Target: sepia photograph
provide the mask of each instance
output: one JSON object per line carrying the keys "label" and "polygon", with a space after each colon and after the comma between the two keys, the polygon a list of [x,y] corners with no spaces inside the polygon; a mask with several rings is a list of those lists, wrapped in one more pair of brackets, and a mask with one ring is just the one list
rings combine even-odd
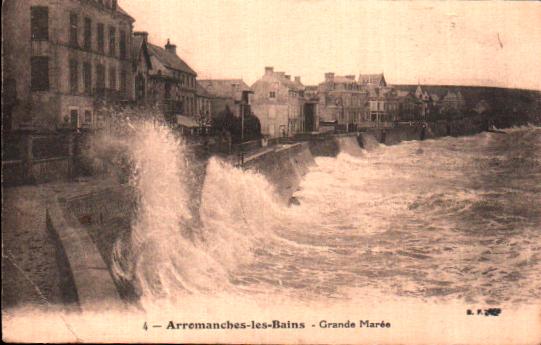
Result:
{"label": "sepia photograph", "polygon": [[2,0],[2,294],[2,341],[13,343],[345,344],[541,344],[541,2],[529,1],[199,0]]}

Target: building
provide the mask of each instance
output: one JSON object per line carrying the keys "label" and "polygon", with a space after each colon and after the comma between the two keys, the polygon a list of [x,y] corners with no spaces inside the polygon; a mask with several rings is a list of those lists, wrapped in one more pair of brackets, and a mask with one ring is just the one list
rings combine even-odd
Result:
{"label": "building", "polygon": [[319,131],[319,118],[318,114],[319,94],[317,85],[304,86],[304,132],[315,132]]}
{"label": "building", "polygon": [[81,128],[96,128],[104,126],[109,118],[111,106],[121,105],[133,100],[131,57],[130,44],[134,19],[119,7],[116,0],[93,1],[89,0],[5,0],[2,7],[3,49],[3,75],[4,93],[9,94],[11,99],[2,118],[5,128],[17,129],[28,128],[40,129]]}
{"label": "building", "polygon": [[182,59],[177,55],[176,46],[168,40],[164,48],[148,42],[148,32],[134,32],[132,46],[135,102],[138,106],[152,108],[163,114],[166,120],[172,125],[189,123],[194,124],[194,118],[199,115],[196,102],[197,85],[196,80],[197,73]]}
{"label": "building", "polygon": [[[210,96],[212,118],[214,118],[224,111],[227,106],[234,115],[234,116],[240,118],[241,116],[241,104],[243,104],[243,93],[246,94],[252,91],[250,87],[241,79],[209,79],[205,80],[198,80],[198,83],[207,91]],[[245,101],[249,103],[249,98]]]}
{"label": "building", "polygon": [[319,100],[318,107],[318,116],[324,122],[332,122],[337,124],[338,128],[345,130],[355,130],[362,122],[366,120],[367,115],[368,93],[366,89],[362,89],[355,79],[355,75],[337,76],[333,73],[326,73],[324,82],[320,83],[318,87]]}
{"label": "building", "polygon": [[416,121],[419,119],[418,114],[418,100],[415,95],[408,91],[399,90],[397,91],[398,109],[398,116],[400,121]]}
{"label": "building", "polygon": [[428,92],[422,88],[420,84],[418,84],[414,94],[417,101],[417,108],[416,112],[420,120],[421,119],[426,119],[430,112],[430,110],[432,102],[431,98]]}
{"label": "building", "polygon": [[445,112],[459,112],[465,109],[465,102],[464,98],[459,90],[455,92],[449,89],[446,94],[441,101],[442,110]]}
{"label": "building", "polygon": [[146,32],[134,32],[132,40],[132,69],[134,77],[134,88],[135,102],[139,107],[143,107],[153,105],[148,95],[149,73],[152,68],[150,54],[147,47],[148,33]]}
{"label": "building", "polygon": [[163,112],[167,121],[172,124],[193,123],[186,118],[193,119],[196,115],[196,89],[197,91],[196,79],[197,73],[182,59],[177,55],[176,46],[168,40],[163,48],[157,45],[147,42],[147,49],[150,59],[151,68],[148,70],[147,91],[147,98],[153,104],[158,106]]}
{"label": "building", "polygon": [[200,125],[205,127],[210,126],[212,117],[212,95],[196,80],[196,120]]}
{"label": "building", "polygon": [[369,105],[369,109],[367,125],[381,127],[392,126],[392,122],[399,120],[399,105],[398,94],[396,90],[388,86],[383,73],[378,74],[363,74],[359,75],[359,83],[363,89],[368,92]]}
{"label": "building", "polygon": [[369,87],[382,88],[387,87],[387,83],[386,81],[383,73],[378,73],[380,74],[360,74],[359,77],[358,82],[360,86],[365,88]]}
{"label": "building", "polygon": [[305,103],[304,94],[304,87],[300,81],[300,77],[297,81],[292,81],[290,76],[285,74],[285,72],[276,72],[273,67],[265,67],[265,74],[251,86],[254,93],[252,103],[252,110],[259,119],[261,124],[261,130],[262,134],[270,137],[291,136],[305,130],[304,107]]}

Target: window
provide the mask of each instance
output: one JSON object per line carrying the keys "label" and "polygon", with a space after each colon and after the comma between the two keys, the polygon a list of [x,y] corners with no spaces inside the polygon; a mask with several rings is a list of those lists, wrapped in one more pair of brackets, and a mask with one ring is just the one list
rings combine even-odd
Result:
{"label": "window", "polygon": [[119,41],[120,49],[120,58],[122,59],[126,59],[127,56],[126,51],[126,35],[125,31],[120,30],[122,31],[119,32],[120,36],[120,43]]}
{"label": "window", "polygon": [[48,7],[36,6],[31,8],[31,36],[32,40],[48,40]]}
{"label": "window", "polygon": [[273,91],[272,90],[269,94],[269,98],[273,98],[272,99],[276,98],[276,93]]}
{"label": "window", "polygon": [[79,126],[79,122],[78,109],[76,108],[70,108],[70,119],[71,127],[74,128],[78,128]]}
{"label": "window", "polygon": [[49,57],[40,57],[36,56],[31,58],[31,91],[45,91],[49,90]]}
{"label": "window", "polygon": [[90,110],[85,110],[84,115],[84,122],[88,124],[91,124],[92,122],[92,111]]}
{"label": "window", "polygon": [[98,64],[96,67],[96,88],[101,90],[105,89],[105,69],[103,65],[102,64]]}
{"label": "window", "polygon": [[116,90],[117,88],[117,72],[115,67],[110,67],[109,72],[109,88],[113,90]]}
{"label": "window", "polygon": [[91,93],[92,83],[92,77],[91,64],[87,62],[85,62],[83,66],[83,72],[84,92],[88,95],[92,94]]}
{"label": "window", "polygon": [[126,70],[121,70],[120,77],[120,90],[121,92],[124,97],[126,96],[127,88],[127,74]]}
{"label": "window", "polygon": [[116,52],[116,30],[114,27],[110,27],[109,30],[109,53],[111,56],[115,56]]}
{"label": "window", "polygon": [[77,93],[78,91],[78,61],[74,59],[69,60],[69,65],[70,85],[70,92],[73,93]]}
{"label": "window", "polygon": [[71,46],[76,47],[78,46],[78,15],[73,13],[71,14],[70,15],[70,25],[69,38],[69,42]]}
{"label": "window", "polygon": [[85,18],[84,21],[84,49],[87,50],[91,50],[92,35],[91,30],[91,19],[89,18]]}
{"label": "window", "polygon": [[100,23],[98,23],[97,26],[97,37],[98,51],[102,53],[104,53],[104,24]]}

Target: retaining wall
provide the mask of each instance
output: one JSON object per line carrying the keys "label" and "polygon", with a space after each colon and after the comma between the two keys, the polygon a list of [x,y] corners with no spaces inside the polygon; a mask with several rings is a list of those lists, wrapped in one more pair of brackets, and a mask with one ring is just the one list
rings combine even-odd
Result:
{"label": "retaining wall", "polygon": [[59,251],[65,256],[67,269],[70,273],[79,306],[83,311],[107,307],[114,308],[124,304],[111,277],[108,266],[103,259],[97,246],[92,239],[89,232],[83,227],[69,210],[68,202],[63,197],[57,200],[51,200],[48,206],[46,216],[48,229],[57,238],[60,245]]}
{"label": "retaining wall", "polygon": [[382,129],[374,128],[359,133],[359,144],[366,149],[371,149],[375,147],[375,143],[381,143],[387,145],[393,145],[398,144],[403,141],[430,139],[447,136],[460,136],[477,134],[488,129],[487,123],[482,117],[469,117],[455,120],[434,122],[427,123],[425,128],[418,124],[410,126],[406,125],[398,127]]}
{"label": "retaining wall", "polygon": [[[115,281],[111,271],[113,245],[119,238],[130,235],[130,226],[136,210],[136,193],[130,186],[109,182],[102,185],[96,185],[92,190],[82,191],[75,191],[70,194],[63,193],[57,200],[53,200],[47,210],[47,222],[50,230],[58,240],[59,249],[66,257],[66,271],[71,273],[74,290],[77,296],[77,300],[82,310],[86,310],[105,305],[118,305],[136,298],[132,285],[123,282]],[[302,178],[314,161],[307,142],[281,146],[246,159],[243,168],[259,171],[274,184],[280,197],[286,202],[297,189]],[[206,163],[198,162],[193,167],[189,180],[188,189],[192,198],[192,210],[198,221],[200,196],[204,181]]]}
{"label": "retaining wall", "polygon": [[244,168],[254,170],[261,173],[275,186],[278,193],[283,200],[288,200],[298,188],[303,176],[307,173],[309,166],[315,164],[310,148],[308,143],[298,143],[281,147],[274,150],[270,150],[260,155],[258,155],[244,162]]}

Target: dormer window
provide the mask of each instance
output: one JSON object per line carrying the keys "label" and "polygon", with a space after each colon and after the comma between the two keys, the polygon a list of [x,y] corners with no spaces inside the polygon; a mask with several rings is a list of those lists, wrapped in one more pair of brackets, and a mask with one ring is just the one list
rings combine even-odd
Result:
{"label": "dormer window", "polygon": [[276,97],[276,92],[272,91],[269,93],[269,98],[271,99],[275,99]]}

